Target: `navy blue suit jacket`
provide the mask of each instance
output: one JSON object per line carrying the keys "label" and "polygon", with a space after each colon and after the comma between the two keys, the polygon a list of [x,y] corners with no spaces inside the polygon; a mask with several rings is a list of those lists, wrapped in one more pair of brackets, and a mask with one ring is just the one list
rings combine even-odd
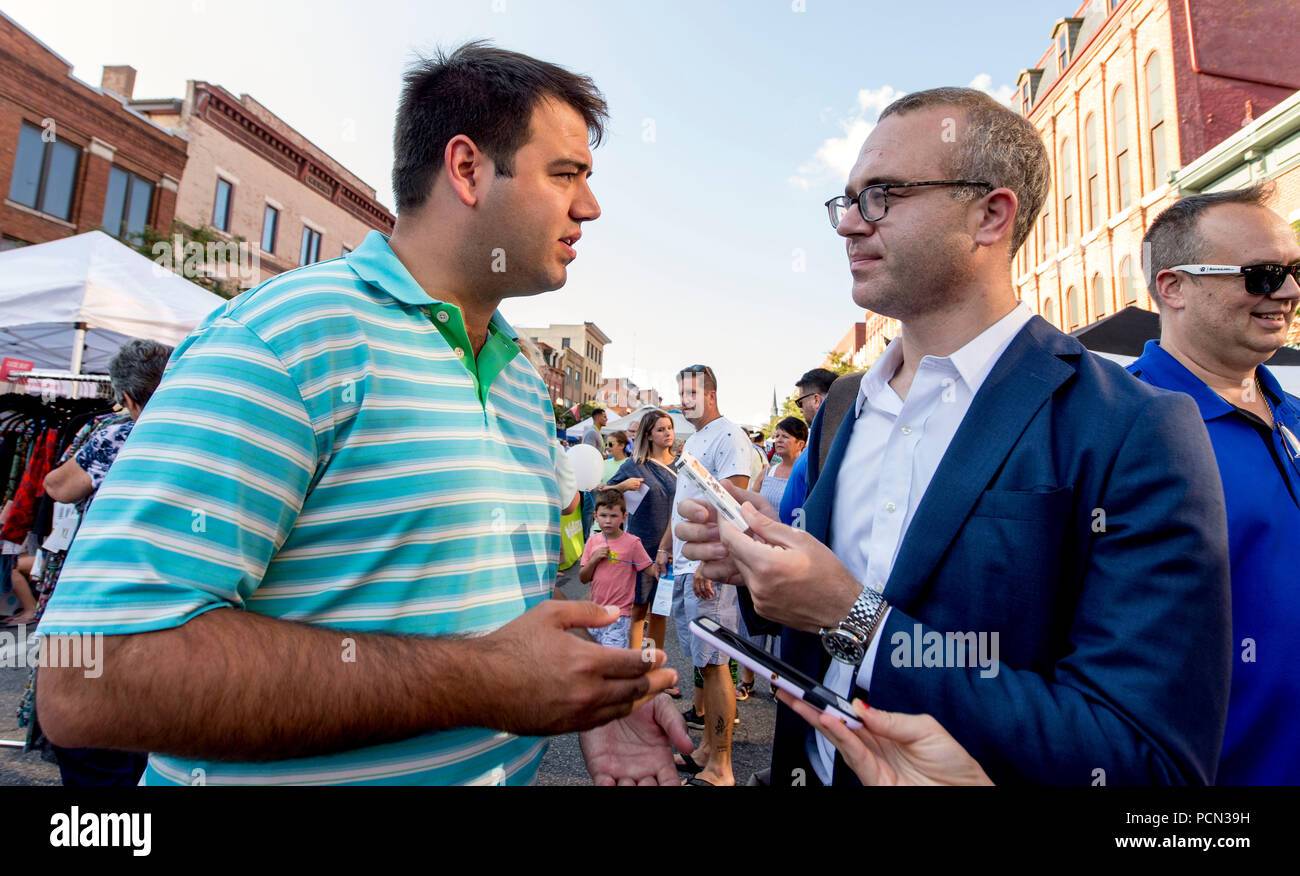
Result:
{"label": "navy blue suit jacket", "polygon": [[[1228,545],[1223,493],[1210,441],[1192,399],[1141,384],[1116,364],[1087,352],[1080,343],[1035,316],[1015,337],[978,391],[911,521],[883,595],[893,607],[874,661],[869,703],[884,710],[932,714],[978,760],[995,783],[1096,784],[1212,784],[1226,721],[1231,656]],[[1000,664],[997,675],[983,678],[980,667],[909,667],[894,665],[899,644],[911,641],[918,625],[925,632],[997,632]],[[810,449],[806,529],[827,543],[835,504],[836,481],[855,420],[851,407],[835,437],[823,472]],[[809,725],[784,706],[778,708],[771,785],[817,784],[806,753]],[[820,680],[830,663],[817,635],[782,629],[782,658]],[[833,784],[855,784],[857,779],[837,755]],[[818,448],[822,418],[814,419],[808,447]],[[745,598],[746,619],[762,625]]]}

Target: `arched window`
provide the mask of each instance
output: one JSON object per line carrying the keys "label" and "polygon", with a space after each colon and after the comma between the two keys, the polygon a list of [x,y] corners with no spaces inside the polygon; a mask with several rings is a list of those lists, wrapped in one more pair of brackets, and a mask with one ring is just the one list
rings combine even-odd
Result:
{"label": "arched window", "polygon": [[1125,306],[1137,304],[1139,295],[1136,283],[1131,275],[1131,259],[1126,256],[1119,264],[1118,279],[1121,303]]}
{"label": "arched window", "polygon": [[1061,210],[1061,246],[1068,246],[1073,237],[1073,218],[1077,203],[1075,196],[1075,167],[1073,157],[1072,143],[1067,139],[1062,142],[1060,150],[1060,159],[1058,164],[1059,186],[1062,195]]}
{"label": "arched window", "polygon": [[1154,53],[1148,58],[1145,68],[1148,132],[1148,149],[1149,187],[1155,189],[1165,182],[1167,167],[1167,158],[1165,150],[1165,133],[1161,69],[1159,55]]}
{"label": "arched window", "polygon": [[1100,198],[1100,181],[1098,159],[1097,128],[1095,115],[1089,114],[1085,121],[1086,174],[1087,172],[1086,192],[1085,225],[1090,232],[1097,224],[1101,217],[1102,205]]}
{"label": "arched window", "polygon": [[1092,282],[1094,319],[1099,319],[1107,314],[1108,309],[1108,305],[1105,282],[1100,271],[1094,274]]}
{"label": "arched window", "polygon": [[1044,300],[1043,311],[1043,315],[1046,320],[1054,326],[1059,327],[1060,321],[1057,311],[1056,302],[1050,297]]}
{"label": "arched window", "polygon": [[1076,288],[1072,286],[1066,291],[1066,305],[1069,322],[1066,330],[1071,331],[1080,327],[1083,322],[1081,311],[1080,297]]}
{"label": "arched window", "polygon": [[1115,182],[1114,189],[1116,209],[1122,210],[1130,205],[1132,197],[1132,182],[1130,173],[1131,155],[1129,144],[1129,130],[1127,97],[1123,85],[1115,87],[1112,100],[1112,114]]}

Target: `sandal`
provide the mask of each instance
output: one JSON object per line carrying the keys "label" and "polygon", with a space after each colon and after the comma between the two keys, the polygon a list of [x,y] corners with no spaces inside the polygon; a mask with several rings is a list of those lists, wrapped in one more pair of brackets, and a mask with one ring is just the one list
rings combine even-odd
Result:
{"label": "sandal", "polygon": [[748,699],[753,692],[754,688],[754,682],[740,682],[735,687],[737,701],[744,701]]}
{"label": "sandal", "polygon": [[[674,754],[675,765],[678,772],[694,776],[703,770],[704,766],[699,765],[689,754]],[[681,763],[675,762],[680,759]]]}

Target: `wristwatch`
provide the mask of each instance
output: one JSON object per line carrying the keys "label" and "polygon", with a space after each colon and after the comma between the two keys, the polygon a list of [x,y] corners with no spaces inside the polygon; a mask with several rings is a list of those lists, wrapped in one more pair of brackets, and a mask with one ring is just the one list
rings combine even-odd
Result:
{"label": "wristwatch", "polygon": [[872,588],[864,586],[846,618],[833,628],[823,628],[819,631],[823,646],[834,660],[855,666],[860,665],[866,654],[867,648],[888,606],[881,594]]}

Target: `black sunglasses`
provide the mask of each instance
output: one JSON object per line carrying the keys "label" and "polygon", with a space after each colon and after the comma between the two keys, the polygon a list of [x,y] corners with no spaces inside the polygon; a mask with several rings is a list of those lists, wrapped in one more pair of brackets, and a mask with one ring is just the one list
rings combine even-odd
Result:
{"label": "black sunglasses", "polygon": [[1242,266],[1199,264],[1174,265],[1170,270],[1184,271],[1194,275],[1243,275],[1246,290],[1249,294],[1262,296],[1272,294],[1282,287],[1289,275],[1300,285],[1300,264],[1285,265],[1279,264],[1261,264]]}

